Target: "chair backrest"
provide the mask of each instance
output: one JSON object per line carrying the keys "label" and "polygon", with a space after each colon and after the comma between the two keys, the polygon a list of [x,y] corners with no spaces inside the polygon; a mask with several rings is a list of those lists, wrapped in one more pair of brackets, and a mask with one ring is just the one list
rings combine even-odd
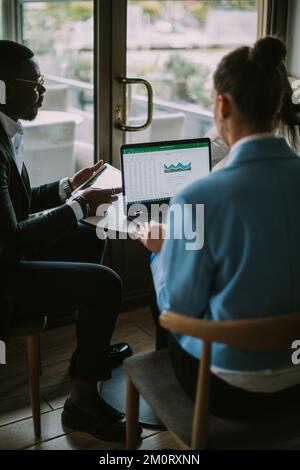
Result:
{"label": "chair backrest", "polygon": [[300,313],[295,313],[250,319],[229,321],[213,321],[183,316],[166,310],[160,317],[160,322],[163,327],[169,330],[186,335],[196,337],[210,343],[214,342],[221,343],[234,347],[251,350],[269,351],[276,350],[284,350],[289,349],[293,340],[299,336],[300,330]]}
{"label": "chair backrest", "polygon": [[45,95],[43,105],[43,110],[67,111],[68,105],[68,98],[69,88],[67,85],[59,84],[48,84],[47,87],[47,92]]}
{"label": "chair backrest", "polygon": [[[162,141],[171,140],[175,140],[184,138],[185,114],[181,112],[177,113],[163,114],[154,114],[151,125],[146,130],[135,132],[128,132],[126,136],[126,143],[141,143]],[[129,118],[128,123],[131,126],[138,126],[145,122],[145,116],[140,117],[133,117]]]}
{"label": "chair backrest", "polygon": [[191,448],[196,449],[202,449],[206,448],[207,444],[209,424],[209,399],[210,377],[211,351],[211,343],[216,342],[244,349],[265,351],[286,350],[290,348],[294,339],[296,339],[300,330],[300,313],[294,313],[282,315],[266,317],[261,317],[249,320],[219,321],[212,321],[182,316],[170,311],[165,311],[160,317],[160,324],[167,329],[182,334],[202,339],[203,343],[197,386],[194,412],[192,428],[192,437]]}
{"label": "chair backrest", "polygon": [[[133,132],[127,132],[126,135],[126,142],[127,144],[138,143],[143,143],[150,142],[151,140],[151,136],[150,127],[147,128],[141,131]],[[128,125],[135,127],[137,127],[145,123],[146,118],[144,116],[140,117],[139,116],[137,117],[133,117],[129,118],[128,123]]]}
{"label": "chair backrest", "polygon": [[184,136],[185,114],[180,112],[178,113],[163,114],[154,116],[150,129],[151,129],[151,141],[161,141],[182,139]]}
{"label": "chair backrest", "polygon": [[94,154],[94,146],[91,144],[86,143],[81,141],[75,140],[74,144],[75,166],[75,170],[78,171],[82,169],[90,166],[93,164]]}

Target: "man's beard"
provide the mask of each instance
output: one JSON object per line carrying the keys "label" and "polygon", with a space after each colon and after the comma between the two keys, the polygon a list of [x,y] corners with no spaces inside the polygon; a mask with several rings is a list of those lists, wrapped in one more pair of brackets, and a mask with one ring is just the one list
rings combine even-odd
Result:
{"label": "man's beard", "polygon": [[39,109],[39,107],[40,106],[36,105],[34,107],[27,111],[21,119],[25,120],[26,121],[32,121],[37,117]]}

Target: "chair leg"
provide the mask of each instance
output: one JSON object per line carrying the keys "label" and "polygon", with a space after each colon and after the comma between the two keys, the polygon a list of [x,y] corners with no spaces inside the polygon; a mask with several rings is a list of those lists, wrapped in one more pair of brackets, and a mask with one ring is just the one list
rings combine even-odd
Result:
{"label": "chair leg", "polygon": [[138,444],[139,410],[139,393],[129,377],[127,376],[126,406],[126,449],[129,450],[136,449]]}
{"label": "chair leg", "polygon": [[41,377],[43,373],[42,366],[41,349],[41,338],[39,334],[37,337],[38,346],[39,358],[39,373]]}
{"label": "chair leg", "polygon": [[33,336],[27,336],[27,353],[28,359],[29,381],[30,392],[32,408],[33,417],[34,431],[36,437],[40,437],[41,433],[41,427],[40,404],[40,387],[39,378],[40,374],[39,355],[39,346],[38,335]]}

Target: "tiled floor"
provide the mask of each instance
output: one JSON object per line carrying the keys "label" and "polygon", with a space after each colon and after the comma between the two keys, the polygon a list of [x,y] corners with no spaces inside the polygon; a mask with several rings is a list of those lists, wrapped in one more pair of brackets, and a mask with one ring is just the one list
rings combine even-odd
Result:
{"label": "tiled floor", "polygon": [[[70,389],[70,381],[67,373],[68,361],[75,344],[75,337],[74,326],[67,326],[43,332],[41,339],[43,372],[41,377],[42,413],[42,436],[39,440],[34,437],[29,396],[28,392],[26,354],[24,339],[16,338],[12,339],[9,344],[7,361],[8,365],[0,368],[0,449],[92,449],[105,450],[121,448],[120,444],[101,441],[88,434],[77,432],[69,432],[61,426],[61,409]],[[127,341],[131,346],[135,353],[154,349],[154,328],[150,311],[146,309],[140,309],[120,315],[113,339],[113,342]],[[144,428],[141,449],[177,448],[176,443],[168,432],[151,428]]]}

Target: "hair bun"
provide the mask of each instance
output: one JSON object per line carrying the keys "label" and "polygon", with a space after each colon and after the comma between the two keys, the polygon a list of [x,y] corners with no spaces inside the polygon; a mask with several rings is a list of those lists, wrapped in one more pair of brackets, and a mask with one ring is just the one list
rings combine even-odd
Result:
{"label": "hair bun", "polygon": [[257,64],[267,70],[275,69],[284,61],[286,54],[286,48],[284,43],[278,38],[269,36],[261,39],[257,41],[252,49],[250,49],[250,59]]}

